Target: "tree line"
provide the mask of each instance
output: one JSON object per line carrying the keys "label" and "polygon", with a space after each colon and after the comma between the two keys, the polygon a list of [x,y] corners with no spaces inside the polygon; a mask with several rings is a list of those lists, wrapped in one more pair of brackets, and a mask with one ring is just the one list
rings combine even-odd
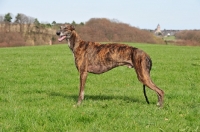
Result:
{"label": "tree line", "polygon": [[179,45],[196,46],[200,46],[200,30],[183,30],[185,31],[181,31],[175,34],[176,39],[178,40],[176,42],[178,46]]}
{"label": "tree line", "polygon": [[[26,26],[29,25],[34,24],[37,28],[41,26],[41,27],[52,28],[57,28],[59,24],[56,23],[56,21],[54,21],[51,23],[45,22],[47,23],[40,23],[38,19],[36,18],[31,17],[26,15],[22,13],[18,13],[15,17],[14,21],[12,21],[13,17],[14,16],[10,13],[5,14],[4,16],[2,15],[0,15],[0,24],[19,24],[20,26],[20,32],[24,31],[21,28],[24,26],[28,27]],[[68,24],[71,24],[75,26],[80,25],[84,25],[84,23],[82,22],[79,24],[78,25],[75,21],[71,21],[73,22]],[[62,24],[61,22],[60,24]]]}
{"label": "tree line", "polygon": [[[0,15],[0,47],[22,46],[38,45],[53,44],[58,43],[57,38],[57,37],[55,34],[56,31],[62,23],[56,23],[56,21],[54,21],[51,23],[45,22],[47,23],[42,23],[36,18],[31,17],[26,15],[22,13],[19,13],[15,16],[14,16],[10,13],[8,13],[4,15]],[[74,21],[69,24],[72,24],[76,26],[81,25],[83,26],[85,24],[82,22],[79,24],[78,24]]]}
{"label": "tree line", "polygon": [[[57,38],[58,38],[55,34],[61,24],[65,23],[57,23],[54,21],[51,23],[45,22],[47,23],[42,23],[36,18],[31,17],[21,13],[18,13],[13,19],[13,16],[10,12],[4,15],[0,15],[0,47],[19,46],[41,45],[58,44]],[[84,23],[77,23],[74,21],[70,22],[66,22],[67,24],[71,24],[75,26],[76,30],[83,40],[89,41],[108,42],[128,42],[145,43],[149,43],[164,44],[164,40],[161,38],[156,36],[148,31],[137,28],[121,22],[115,19],[112,20],[104,18],[92,18]],[[177,34],[176,37],[182,39],[182,40],[186,39],[186,36],[195,36],[199,42],[199,32],[194,34],[190,33],[186,35]],[[63,43],[67,43],[64,40]],[[187,33],[182,33],[185,34]],[[187,38],[190,39],[192,38]]]}

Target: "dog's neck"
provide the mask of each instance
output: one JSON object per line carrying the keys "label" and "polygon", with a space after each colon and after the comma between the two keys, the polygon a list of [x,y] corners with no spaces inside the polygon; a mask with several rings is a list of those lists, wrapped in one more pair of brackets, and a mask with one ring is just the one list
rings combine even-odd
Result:
{"label": "dog's neck", "polygon": [[78,34],[77,34],[75,30],[73,32],[72,30],[72,35],[70,39],[68,39],[68,43],[69,47],[72,51],[72,52],[78,47],[80,42],[82,41]]}

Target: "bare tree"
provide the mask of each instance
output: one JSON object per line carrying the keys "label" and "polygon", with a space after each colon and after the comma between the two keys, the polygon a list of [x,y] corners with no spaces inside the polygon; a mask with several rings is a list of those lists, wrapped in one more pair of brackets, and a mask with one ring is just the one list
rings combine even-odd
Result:
{"label": "bare tree", "polygon": [[20,13],[19,12],[15,18],[15,21],[14,22],[20,25],[20,30],[21,34],[23,32],[29,32],[30,30],[30,25],[33,24],[34,20],[34,18],[32,17],[27,16],[24,14]]}
{"label": "bare tree", "polygon": [[0,32],[4,31],[3,30],[4,24],[3,26],[4,20],[4,16],[2,15],[0,15]]}
{"label": "bare tree", "polygon": [[2,15],[0,15],[0,23],[3,23],[4,21],[4,16]]}

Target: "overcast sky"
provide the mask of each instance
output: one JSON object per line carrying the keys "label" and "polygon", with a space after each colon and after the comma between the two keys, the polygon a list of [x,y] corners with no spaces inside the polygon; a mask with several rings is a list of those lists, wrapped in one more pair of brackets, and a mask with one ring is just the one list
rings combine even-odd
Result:
{"label": "overcast sky", "polygon": [[161,30],[166,29],[200,29],[200,0],[0,0],[0,15],[4,15],[9,12],[13,14],[13,20],[17,13],[22,13],[28,16],[36,18],[41,22],[47,22],[52,23],[54,20],[58,23],[70,22],[74,21],[77,23],[83,22],[87,22],[91,18],[101,18],[116,19],[121,22],[126,23],[139,28],[144,29],[155,29],[159,23],[161,27]]}

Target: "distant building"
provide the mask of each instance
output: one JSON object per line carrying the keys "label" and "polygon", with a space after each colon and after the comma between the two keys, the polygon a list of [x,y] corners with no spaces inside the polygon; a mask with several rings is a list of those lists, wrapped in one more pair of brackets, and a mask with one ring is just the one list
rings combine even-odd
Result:
{"label": "distant building", "polygon": [[161,30],[160,24],[158,24],[156,29],[155,30],[149,29],[142,29],[148,31],[152,33],[157,36],[165,37],[169,36],[173,36],[178,32],[183,30],[171,30],[173,29],[168,30],[164,29],[165,30]]}
{"label": "distant building", "polygon": [[162,35],[165,36],[174,36],[175,34],[176,33],[180,31],[181,30],[165,30],[165,28],[162,32]]}
{"label": "distant building", "polygon": [[164,36],[162,37],[167,36],[174,36],[175,34],[176,33],[180,31],[181,30],[165,30],[167,29],[161,30],[160,24],[158,24],[156,29],[153,31],[154,30],[150,31],[152,30],[149,31],[152,32],[157,36]]}
{"label": "distant building", "polygon": [[158,24],[156,29],[155,30],[154,34],[160,36],[158,35],[162,35],[161,29],[159,24]]}

